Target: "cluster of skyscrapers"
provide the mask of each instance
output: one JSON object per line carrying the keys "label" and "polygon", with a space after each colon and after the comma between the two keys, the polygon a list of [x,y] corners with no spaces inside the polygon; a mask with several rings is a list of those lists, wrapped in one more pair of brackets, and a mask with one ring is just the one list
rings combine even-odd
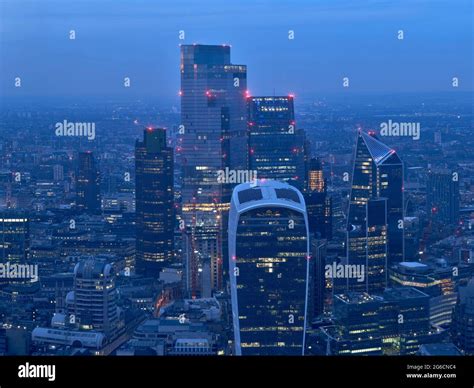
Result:
{"label": "cluster of skyscrapers", "polygon": [[[247,68],[231,63],[229,46],[182,45],[181,50],[181,121],[177,137],[178,151],[176,156],[182,170],[182,184],[179,188],[180,214],[175,223],[171,192],[173,158],[160,129],[146,130],[144,143],[137,143],[136,153],[137,243],[137,268],[141,261],[164,267],[173,264],[172,236],[178,222],[181,233],[181,251],[186,273],[186,290],[189,296],[199,297],[209,289],[213,292],[222,291],[230,279],[231,300],[236,354],[303,354],[309,316],[307,311],[322,313],[322,288],[326,284],[321,279],[323,260],[313,266],[310,251],[311,238],[330,239],[332,234],[331,221],[332,208],[320,160],[312,158],[303,130],[296,126],[293,95],[251,97],[247,90]],[[388,266],[403,260],[403,165],[397,154],[371,135],[359,130],[357,142],[348,219],[346,265],[360,265],[366,272],[365,281],[346,278],[346,291],[381,292],[387,287]],[[228,179],[232,172],[237,178],[246,177],[245,181]],[[226,179],[217,179],[221,171],[226,171]]]}
{"label": "cluster of skyscrapers", "polygon": [[[405,179],[406,167],[395,150],[382,142],[374,132],[358,129],[355,135],[355,150],[348,178],[346,225],[341,244],[332,243],[335,230],[333,223],[334,205],[325,172],[324,161],[314,155],[304,130],[296,125],[294,95],[251,96],[248,90],[246,65],[232,64],[229,45],[182,45],[180,69],[181,120],[173,131],[149,126],[135,145],[134,228],[134,254],[118,268],[105,257],[83,257],[75,266],[70,292],[58,297],[57,311],[49,327],[37,327],[32,334],[33,341],[39,345],[50,344],[102,349],[125,333],[122,310],[117,306],[116,276],[138,275],[140,279],[152,278],[153,293],[156,278],[164,283],[156,299],[134,296],[141,284],[130,287],[135,305],[151,305],[155,319],[167,314],[173,300],[187,298],[186,309],[196,301],[213,306],[207,310],[215,312],[216,295],[228,304],[230,355],[368,354],[408,354],[418,352],[421,345],[447,342],[443,326],[452,323],[452,339],[460,348],[474,352],[471,317],[473,296],[472,269],[461,266],[459,275],[453,275],[450,267],[441,271],[415,259],[415,253],[406,253],[405,241],[410,238],[413,220],[406,216]],[[457,224],[459,217],[459,180],[454,171],[433,169],[427,174],[427,232],[440,223]],[[79,152],[75,184],[75,208],[79,215],[101,215],[100,173],[93,152]],[[0,257],[2,261],[23,262],[28,254],[30,219],[5,212],[0,215]],[[216,344],[209,345],[208,337],[180,339],[170,353],[197,352],[214,355]],[[69,239],[67,233],[74,233],[76,220],[64,227],[63,246],[84,244],[80,236]],[[136,341],[141,342],[140,336],[151,326],[146,322],[138,328]],[[454,293],[458,278],[464,279],[459,295]],[[184,312],[176,318],[180,324],[187,320]],[[111,250],[111,245],[102,241],[98,246]],[[179,289],[171,285],[176,281],[181,282]]]}

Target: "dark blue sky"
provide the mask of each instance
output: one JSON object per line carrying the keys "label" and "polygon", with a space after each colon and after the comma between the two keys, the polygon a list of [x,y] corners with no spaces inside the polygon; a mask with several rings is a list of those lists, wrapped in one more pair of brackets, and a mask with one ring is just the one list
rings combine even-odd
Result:
{"label": "dark blue sky", "polygon": [[[342,77],[350,76],[350,90],[357,92],[422,92],[451,90],[452,76],[460,77],[460,90],[472,90],[473,41],[472,0],[237,0],[233,1],[217,0],[0,0],[0,91],[4,96],[19,95],[52,96],[74,95],[175,97],[179,89],[179,43],[231,44],[233,63],[248,65],[249,88],[253,95],[294,92],[297,96],[342,92]],[[13,86],[15,76],[23,78],[21,91]],[[123,88],[122,81],[128,75],[133,83],[130,89]],[[70,29],[76,30],[76,40],[69,40],[68,35]],[[397,41],[397,32],[404,29],[405,40]],[[178,40],[178,30],[185,30],[186,40]],[[288,40],[289,29],[295,30],[295,40]]]}

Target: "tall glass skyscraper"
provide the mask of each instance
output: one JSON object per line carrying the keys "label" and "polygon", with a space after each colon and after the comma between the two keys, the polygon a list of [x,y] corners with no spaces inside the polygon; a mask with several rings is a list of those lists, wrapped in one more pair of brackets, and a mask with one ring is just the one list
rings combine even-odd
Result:
{"label": "tall glass skyscraper", "polygon": [[303,195],[295,188],[287,184],[270,180],[258,181],[254,184],[240,184],[233,191],[229,221],[229,274],[230,278],[235,350],[236,355],[304,355],[309,289],[309,236],[307,215]]}
{"label": "tall glass skyscraper", "polygon": [[329,241],[332,237],[332,198],[327,195],[327,186],[326,181],[323,175],[322,163],[319,159],[313,158],[308,162],[307,182],[307,186],[304,193],[308,216],[310,233],[313,233],[315,237],[328,239]]}
{"label": "tall glass skyscraper", "polygon": [[305,178],[305,169],[304,150],[305,138],[303,130],[296,128],[294,112],[294,99],[292,95],[273,97],[268,96],[260,97],[248,97],[249,123],[249,168],[257,172],[259,178],[273,179],[287,182],[302,190],[304,185]]}
{"label": "tall glass skyscraper", "polygon": [[247,66],[231,64],[230,45],[181,45],[181,120],[179,144],[180,153],[179,158],[183,171],[182,200],[182,215],[187,231],[186,245],[187,283],[189,292],[194,296],[199,296],[201,281],[199,277],[204,260],[211,263],[211,281],[213,290],[222,288],[222,275],[226,236],[224,232],[228,213],[231,191],[235,183],[219,179],[220,172],[226,170],[247,170],[247,155],[246,108],[247,78]]}
{"label": "tall glass skyscraper", "polygon": [[167,146],[166,139],[166,130],[159,128],[149,128],[144,131],[144,140],[136,142],[135,151],[136,191],[136,265],[138,270],[147,274],[155,274],[165,266],[172,264],[174,255],[174,230],[175,226],[173,172],[173,149]]}
{"label": "tall glass skyscraper", "polygon": [[349,208],[347,231],[347,257],[349,265],[364,265],[366,277],[365,282],[360,282],[356,279],[347,279],[349,289],[373,293],[381,292],[387,283],[387,266],[404,260],[403,223],[403,164],[395,151],[378,140],[374,134],[367,134],[359,129],[355,154]]}
{"label": "tall glass skyscraper", "polygon": [[79,153],[79,166],[78,170],[76,191],[77,195],[76,200],[76,205],[78,210],[90,213],[100,213],[101,209],[100,182],[100,177],[93,154],[89,151]]}

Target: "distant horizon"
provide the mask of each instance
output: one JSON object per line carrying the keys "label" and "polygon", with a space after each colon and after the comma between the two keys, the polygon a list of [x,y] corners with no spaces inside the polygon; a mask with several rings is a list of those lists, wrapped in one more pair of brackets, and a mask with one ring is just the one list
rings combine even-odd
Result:
{"label": "distant horizon", "polygon": [[[456,96],[459,98],[465,98],[474,97],[474,90],[450,90],[416,91],[365,91],[346,90],[337,92],[327,92],[319,91],[297,94],[290,91],[278,93],[249,93],[249,97],[274,96],[286,96],[290,94],[294,96],[295,100],[312,99],[321,99],[330,98],[332,99],[352,97],[404,97],[435,97]],[[34,100],[49,99],[47,100],[66,99],[77,100],[90,98],[123,101],[151,101],[155,99],[164,100],[173,100],[180,101],[179,95],[162,96],[131,94],[124,95],[91,93],[92,94],[70,95],[65,94],[61,95],[36,95],[20,94],[0,95],[0,97],[16,100],[26,99]],[[0,99],[0,106],[3,104]]]}

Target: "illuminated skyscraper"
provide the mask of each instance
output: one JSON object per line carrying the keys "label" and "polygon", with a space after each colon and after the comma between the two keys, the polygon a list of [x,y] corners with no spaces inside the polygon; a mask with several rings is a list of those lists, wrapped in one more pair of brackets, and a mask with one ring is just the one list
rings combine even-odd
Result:
{"label": "illuminated skyscraper", "polygon": [[348,279],[349,289],[374,293],[381,292],[387,283],[387,266],[404,260],[403,225],[403,164],[395,151],[381,142],[372,135],[359,131],[357,141],[350,199],[347,230],[347,251],[348,265],[364,265],[366,276],[365,282],[359,282],[355,279]]}
{"label": "illuminated skyscraper", "polygon": [[211,280],[213,290],[223,287],[222,280],[223,260],[226,244],[225,228],[231,192],[235,182],[221,181],[218,173],[226,169],[239,170],[246,170],[248,162],[247,157],[246,105],[247,80],[246,66],[232,64],[230,58],[230,45],[181,45],[181,120],[178,157],[183,169],[182,202],[182,216],[185,223],[187,234],[186,240],[187,283],[189,292],[194,296],[198,295],[201,282],[199,275],[204,261],[211,262]]}
{"label": "illuminated skyscraper", "polygon": [[315,237],[327,239],[332,239],[332,199],[327,194],[327,186],[326,181],[323,175],[323,170],[321,162],[319,159],[314,158],[309,161],[307,181],[307,187],[304,193],[308,216],[310,233],[313,233]]}
{"label": "illuminated skyscraper", "polygon": [[172,264],[174,255],[174,228],[175,224],[174,201],[173,172],[173,149],[166,145],[166,130],[159,128],[149,128],[144,131],[144,138],[142,142],[137,141],[135,149],[136,189],[136,264],[139,271],[149,274],[155,274],[165,266]]}
{"label": "illuminated skyscraper", "polygon": [[79,155],[79,169],[78,169],[76,193],[77,193],[76,201],[76,205],[79,210],[88,213],[100,213],[101,209],[100,182],[100,178],[92,152],[80,152]]}
{"label": "illuminated skyscraper", "polygon": [[262,97],[248,97],[249,123],[249,169],[257,171],[258,178],[272,179],[287,182],[302,190],[305,178],[304,143],[305,143],[304,132],[296,127],[294,113],[294,99],[292,95],[273,97],[268,96]]}
{"label": "illuminated skyscraper", "polygon": [[241,184],[233,191],[229,221],[229,274],[230,278],[235,350],[236,355],[299,355],[304,354],[309,288],[309,272],[310,268],[308,223],[303,195],[295,187],[277,181],[265,180],[250,184]]}

